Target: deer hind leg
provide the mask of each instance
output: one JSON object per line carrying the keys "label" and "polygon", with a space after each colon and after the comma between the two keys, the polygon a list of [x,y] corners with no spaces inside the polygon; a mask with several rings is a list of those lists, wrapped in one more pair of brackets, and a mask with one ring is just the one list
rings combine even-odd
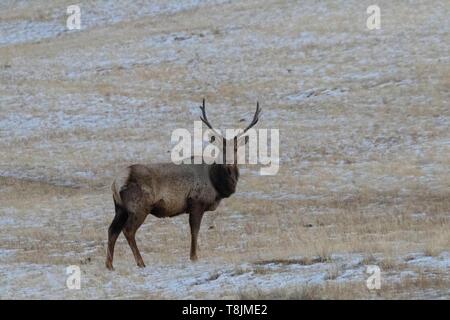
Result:
{"label": "deer hind leg", "polygon": [[123,232],[133,253],[135,259],[138,266],[142,268],[146,266],[145,265],[139,250],[136,243],[135,235],[137,231],[144,221],[147,215],[145,211],[139,211],[141,212],[129,215],[127,222],[124,228],[123,227]]}
{"label": "deer hind leg", "polygon": [[108,244],[106,262],[105,264],[107,269],[114,270],[113,265],[114,248],[116,241],[127,221],[128,217],[128,213],[126,209],[116,203],[115,204],[115,216],[108,230]]}

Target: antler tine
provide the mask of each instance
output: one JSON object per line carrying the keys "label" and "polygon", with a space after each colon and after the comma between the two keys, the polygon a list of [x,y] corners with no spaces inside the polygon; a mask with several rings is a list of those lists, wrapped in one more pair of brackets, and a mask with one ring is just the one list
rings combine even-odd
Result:
{"label": "antler tine", "polygon": [[206,115],[205,104],[205,98],[203,98],[202,105],[200,108],[202,112],[202,116],[200,116],[200,118],[205,125],[213,131],[216,135],[221,136],[213,127],[209,121]]}
{"label": "antler tine", "polygon": [[259,117],[262,110],[259,105],[259,102],[257,102],[256,110],[252,121],[249,126],[247,126],[239,136],[243,135],[246,132],[255,125],[256,125],[259,120]]}

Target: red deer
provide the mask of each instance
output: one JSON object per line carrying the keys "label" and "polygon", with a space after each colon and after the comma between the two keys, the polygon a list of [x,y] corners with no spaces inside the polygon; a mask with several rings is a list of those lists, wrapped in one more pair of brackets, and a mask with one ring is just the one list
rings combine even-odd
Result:
{"label": "red deer", "polygon": [[[115,208],[115,216],[108,230],[108,243],[106,265],[108,269],[113,270],[113,259],[115,242],[122,231],[127,240],[138,266],[146,267],[136,244],[135,236],[138,229],[142,224],[149,213],[159,218],[172,217],[185,213],[189,214],[189,220],[191,235],[190,259],[193,261],[197,260],[197,239],[203,214],[207,211],[214,211],[222,199],[230,197],[236,190],[239,174],[237,155],[238,146],[246,144],[249,138],[243,134],[258,122],[261,110],[258,102],[252,122],[240,133],[231,139],[227,139],[218,133],[207,119],[205,107],[205,99],[200,107],[202,114],[201,121],[215,133],[210,140],[221,147],[214,162],[207,164],[202,160],[200,164],[184,164],[164,163],[145,165],[138,164],[129,166],[118,175],[111,186]],[[226,154],[227,146],[232,144],[234,148],[234,162],[228,165]],[[221,156],[223,161],[217,161]]]}

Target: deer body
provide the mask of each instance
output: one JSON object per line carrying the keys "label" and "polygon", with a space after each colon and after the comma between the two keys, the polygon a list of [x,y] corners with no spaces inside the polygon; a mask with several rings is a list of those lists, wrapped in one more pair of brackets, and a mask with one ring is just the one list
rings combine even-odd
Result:
{"label": "deer body", "polygon": [[[162,163],[146,165],[133,165],[129,167],[113,182],[112,189],[115,202],[130,212],[141,212],[149,213],[159,218],[172,217],[184,213],[189,213],[196,204],[204,206],[205,211],[212,211],[216,209],[221,200],[234,192],[237,182],[234,175],[224,175],[220,178],[217,172],[226,171],[226,167],[220,170],[220,164],[215,168],[207,164],[183,164],[177,165],[170,163]],[[210,175],[217,175],[212,180]],[[226,188],[229,194],[225,193],[224,188]],[[236,167],[237,175],[239,169]]]}
{"label": "deer body", "polygon": [[[146,218],[149,213],[159,218],[172,217],[185,213],[189,214],[189,221],[191,232],[191,244],[190,257],[193,261],[197,260],[197,241],[201,220],[205,211],[214,211],[218,206],[221,200],[230,196],[235,192],[239,176],[239,171],[237,163],[227,164],[216,163],[208,164],[204,163],[198,164],[183,164],[165,163],[145,165],[135,164],[121,171],[111,186],[116,214],[108,230],[108,246],[106,264],[107,269],[113,270],[113,259],[115,242],[122,231],[125,236],[136,260],[138,267],[146,267],[136,245],[135,234]],[[224,145],[228,142],[234,142],[236,154],[238,140],[236,136],[233,140],[222,139]],[[203,121],[212,129],[206,117],[203,101]],[[225,150],[220,156],[225,157]],[[259,114],[258,109],[255,115]]]}

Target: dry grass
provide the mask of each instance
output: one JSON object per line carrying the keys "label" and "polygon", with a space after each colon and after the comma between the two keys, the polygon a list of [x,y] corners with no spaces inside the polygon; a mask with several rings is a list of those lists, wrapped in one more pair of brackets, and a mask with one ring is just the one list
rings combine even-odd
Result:
{"label": "dry grass", "polygon": [[[260,300],[263,299],[279,299],[302,300],[313,300],[328,299],[339,300],[362,299],[400,299],[437,298],[432,295],[427,295],[425,291],[432,292],[433,290],[440,291],[446,291],[450,285],[450,281],[422,275],[417,278],[405,278],[398,282],[385,285],[379,290],[368,290],[362,282],[349,282],[341,283],[329,281],[325,284],[315,285],[306,285],[300,288],[292,288],[288,286],[267,292],[263,292],[260,290],[250,290],[246,292],[241,292],[240,298],[245,300],[252,299]],[[417,296],[416,292],[425,292],[424,296]]]}
{"label": "dry grass", "polygon": [[[423,1],[411,8],[407,3],[382,1],[383,27],[379,33],[365,30],[365,5],[355,0],[341,5],[328,2],[256,1],[252,0],[148,17],[130,17],[126,20],[39,41],[0,47],[0,119],[4,119],[0,133],[0,196],[1,250],[16,249],[14,256],[7,258],[5,264],[85,265],[102,279],[106,232],[114,213],[108,185],[118,168],[136,162],[169,161],[170,132],[177,127],[192,128],[196,104],[205,96],[210,107],[210,117],[223,128],[234,126],[242,117],[246,118],[258,98],[264,109],[260,127],[280,129],[281,168],[277,176],[261,177],[253,166],[245,166],[236,196],[223,202],[217,211],[206,215],[200,235],[201,259],[216,264],[250,262],[262,265],[269,263],[309,265],[316,263],[332,263],[333,253],[363,253],[363,264],[379,263],[383,270],[395,271],[407,268],[397,257],[419,252],[435,257],[450,247],[450,202],[449,91],[448,42],[442,41],[448,21],[448,2],[440,1],[433,6]],[[427,288],[444,291],[450,286],[447,280],[440,282],[424,274],[416,279],[404,279],[374,295],[359,283],[336,283],[342,270],[336,265],[329,270],[326,285],[242,293],[243,298],[408,298],[408,292]],[[159,263],[167,265],[187,261],[189,238],[186,215],[168,221],[149,217],[137,236],[146,264]],[[1,21],[50,21],[63,18],[56,8],[67,5],[65,1],[34,1],[32,6],[15,10],[0,8]],[[117,243],[116,261],[123,261],[124,275],[134,274],[133,257],[123,237]],[[289,98],[312,91],[308,98]],[[267,269],[257,267],[254,272],[264,274]]]}

